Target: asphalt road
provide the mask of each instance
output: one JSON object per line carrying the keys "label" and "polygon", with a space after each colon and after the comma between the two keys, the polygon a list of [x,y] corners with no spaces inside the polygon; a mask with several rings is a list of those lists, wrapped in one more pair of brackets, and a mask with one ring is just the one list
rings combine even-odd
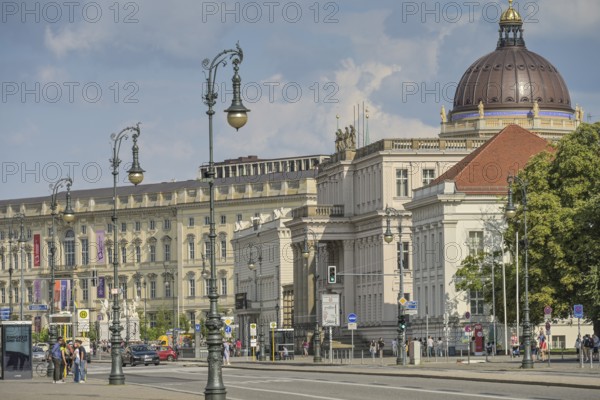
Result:
{"label": "asphalt road", "polygon": [[[268,371],[228,368],[222,369],[228,400],[279,400],[283,397],[287,400],[306,399],[339,400],[375,400],[396,399],[439,400],[470,399],[531,400],[597,400],[599,395],[597,390],[529,385],[467,381],[460,381],[432,378],[414,378],[315,372]],[[159,392],[163,390],[202,395],[207,378],[207,367],[187,367],[180,363],[167,364],[162,362],[160,366],[147,366],[125,367],[126,383],[130,385],[138,385],[157,389],[156,396],[161,397]],[[111,365],[98,363],[90,366],[88,373],[90,378],[108,380]],[[166,391],[164,399],[169,396]]]}

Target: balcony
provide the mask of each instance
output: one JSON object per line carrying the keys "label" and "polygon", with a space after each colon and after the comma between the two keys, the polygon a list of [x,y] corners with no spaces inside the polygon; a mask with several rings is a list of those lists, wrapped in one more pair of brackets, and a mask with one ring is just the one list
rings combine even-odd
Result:
{"label": "balcony", "polygon": [[295,219],[299,218],[312,217],[344,217],[344,205],[306,205],[292,210],[292,217]]}

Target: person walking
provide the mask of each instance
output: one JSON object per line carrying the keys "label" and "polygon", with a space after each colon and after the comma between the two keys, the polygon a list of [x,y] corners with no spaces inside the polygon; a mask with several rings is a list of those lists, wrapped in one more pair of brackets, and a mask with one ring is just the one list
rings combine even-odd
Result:
{"label": "person walking", "polygon": [[77,340],[76,342],[77,346],[77,350],[79,351],[80,357],[80,383],[85,383],[85,381],[87,370],[87,352],[84,346],[83,345],[81,340]]}
{"label": "person walking", "polygon": [[375,357],[376,351],[376,343],[374,339],[373,339],[370,344],[369,349],[370,354],[371,352],[372,359],[376,358]]}
{"label": "person walking", "polygon": [[230,365],[230,346],[228,342],[224,342],[223,345],[223,365]]}
{"label": "person walking", "polygon": [[431,335],[427,339],[427,357],[433,357],[434,353],[434,341]]}
{"label": "person walking", "polygon": [[306,357],[309,355],[308,352],[309,348],[309,344],[307,340],[308,339],[304,339],[303,343],[302,344],[303,352],[303,356]]}
{"label": "person walking", "polygon": [[64,368],[63,361],[63,354],[61,348],[63,341],[63,337],[58,337],[57,342],[53,346],[51,350],[51,354],[52,360],[54,367],[53,379],[53,383],[63,383],[62,376],[62,372]]}
{"label": "person walking", "polygon": [[393,339],[392,342],[392,348],[393,356],[396,357],[398,356],[398,344],[397,339]]}
{"label": "person walking", "polygon": [[379,356],[381,360],[383,357],[383,353],[385,344],[383,339],[380,337],[377,343],[377,351],[379,352]]}
{"label": "person walking", "polygon": [[73,346],[73,353],[72,357],[73,361],[72,368],[74,380],[74,383],[79,383],[81,378],[81,369],[80,371],[81,363],[80,352],[78,347],[78,343],[76,341]]}

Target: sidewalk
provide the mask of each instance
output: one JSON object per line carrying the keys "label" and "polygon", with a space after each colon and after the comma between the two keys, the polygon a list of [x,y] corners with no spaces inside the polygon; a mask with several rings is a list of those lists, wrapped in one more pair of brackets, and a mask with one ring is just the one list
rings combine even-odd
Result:
{"label": "sidewalk", "polygon": [[64,400],[79,400],[83,398],[96,397],[106,399],[117,399],[122,400],[137,399],[150,399],[167,398],[168,395],[169,400],[198,400],[198,395],[169,390],[168,392],[164,391],[162,395],[157,395],[157,390],[146,386],[141,386],[129,383],[116,386],[110,385],[104,380],[94,379],[88,377],[85,384],[76,384],[72,382],[66,382],[62,384],[54,384],[47,378],[35,376],[32,380],[0,380],[0,391],[2,400],[38,400],[46,398],[54,398]]}

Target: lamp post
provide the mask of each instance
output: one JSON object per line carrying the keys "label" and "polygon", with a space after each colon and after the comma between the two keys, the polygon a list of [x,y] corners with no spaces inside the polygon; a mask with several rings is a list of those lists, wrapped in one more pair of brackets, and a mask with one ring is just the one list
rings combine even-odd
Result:
{"label": "lamp post", "polygon": [[395,216],[400,217],[398,228],[399,241],[400,245],[401,253],[397,258],[399,274],[399,289],[397,302],[398,306],[398,316],[397,337],[398,349],[396,361],[396,365],[407,365],[405,341],[406,327],[404,305],[402,304],[404,300],[404,289],[403,266],[403,260],[401,235],[402,235],[401,229],[402,227],[401,222],[402,214],[397,210],[387,206],[385,210],[386,216],[386,230],[384,234],[384,241],[387,243],[392,243],[394,236],[391,230],[391,216]]}
{"label": "lamp post", "polygon": [[175,349],[176,339],[176,317],[175,294],[175,278],[174,280],[175,273],[174,271],[175,267],[170,267],[169,262],[164,262],[165,276],[165,284],[166,288],[170,288],[169,293],[173,300],[172,326],[172,345]]}
{"label": "lamp post", "polygon": [[513,218],[516,214],[516,209],[513,202],[513,194],[512,185],[516,184],[521,187],[522,195],[521,201],[523,214],[524,228],[524,251],[525,255],[524,272],[524,293],[525,295],[523,313],[523,327],[524,353],[521,368],[526,369],[533,369],[533,361],[531,353],[531,329],[529,315],[528,267],[528,253],[527,208],[527,189],[528,181],[515,176],[509,175],[507,179],[508,185],[508,200],[505,211],[506,218]]}
{"label": "lamp post", "polygon": [[[259,315],[258,319],[259,325],[259,349],[260,347],[259,361],[266,361],[266,354],[264,342],[264,333],[262,316],[263,308],[263,295],[261,287],[262,281],[262,263],[263,259],[262,254],[262,246],[260,243],[258,246],[258,259],[259,265],[258,276],[256,279],[258,291],[259,301]],[[252,254],[252,249],[254,246],[254,244],[250,243],[250,258],[248,262],[248,268],[256,273],[256,266],[253,259]]]}
{"label": "lamp post", "polygon": [[114,385],[122,385],[126,382],[122,367],[122,356],[120,348],[122,340],[121,333],[122,328],[120,324],[119,286],[118,269],[119,263],[118,259],[117,214],[117,182],[119,173],[118,168],[121,162],[118,156],[121,144],[123,139],[127,139],[130,131],[132,132],[133,144],[132,150],[133,160],[132,166],[128,171],[128,177],[130,182],[136,185],[142,182],[144,170],[140,167],[138,157],[139,147],[138,149],[137,140],[141,132],[138,122],[135,127],[126,127],[117,134],[112,133],[111,138],[113,142],[113,156],[111,160],[113,179],[113,211],[111,220],[113,225],[113,276],[114,286],[112,290],[113,310],[112,324],[110,328],[111,336],[111,371],[109,377],[109,384]]}
{"label": "lamp post", "polygon": [[319,322],[318,315],[318,292],[317,287],[319,276],[319,253],[318,242],[316,239],[316,235],[312,230],[305,228],[304,246],[302,252],[303,258],[308,261],[310,253],[310,248],[308,245],[308,234],[310,233],[313,238],[313,248],[316,249],[315,256],[315,266],[313,275],[314,287],[314,306],[315,322],[313,336],[313,351],[314,353],[313,362],[318,363],[322,362],[321,351],[321,343]]}
{"label": "lamp post", "polygon": [[[50,349],[56,342],[57,336],[56,325],[52,323],[51,319],[54,312],[54,296],[55,274],[55,256],[56,252],[55,239],[55,229],[57,213],[57,198],[58,190],[66,185],[67,190],[66,195],[66,206],[62,214],[63,221],[67,223],[74,222],[75,216],[71,204],[71,196],[70,189],[72,185],[72,179],[68,177],[59,180],[51,186],[52,191],[51,198],[51,220],[52,224],[51,228],[50,259],[50,270],[51,274],[50,287],[50,294],[49,304],[50,302],[48,323],[49,325],[49,341]],[[54,364],[50,357],[48,360],[47,376],[52,378],[54,371]]]}
{"label": "lamp post", "polygon": [[208,376],[204,394],[206,400],[226,400],[226,391],[222,376],[222,357],[221,353],[222,343],[220,332],[222,322],[217,308],[219,295],[217,291],[215,243],[216,236],[215,225],[214,185],[215,173],[213,154],[213,116],[215,112],[213,108],[216,103],[218,93],[215,90],[215,82],[218,66],[226,66],[228,57],[232,61],[234,72],[232,80],[233,84],[233,97],[231,106],[226,110],[228,123],[237,130],[245,125],[247,121],[247,114],[250,110],[246,109],[242,103],[240,93],[241,79],[238,74],[239,66],[243,59],[243,52],[238,43],[235,49],[221,51],[211,62],[208,58],[203,61],[203,67],[208,70],[207,79],[206,93],[203,97],[204,102],[208,107],[207,113],[209,122],[209,165],[205,177],[209,185],[209,225],[210,259],[209,299],[210,305],[206,323],[208,334],[207,340],[208,348]]}
{"label": "lamp post", "polygon": [[27,240],[26,241],[24,230],[24,221],[25,215],[21,213],[17,213],[12,219],[19,219],[20,229],[19,240],[18,238],[20,256],[21,260],[20,273],[19,296],[18,295],[19,303],[19,318],[22,322],[24,319],[23,309],[24,305],[24,277],[25,259],[24,246]]}

